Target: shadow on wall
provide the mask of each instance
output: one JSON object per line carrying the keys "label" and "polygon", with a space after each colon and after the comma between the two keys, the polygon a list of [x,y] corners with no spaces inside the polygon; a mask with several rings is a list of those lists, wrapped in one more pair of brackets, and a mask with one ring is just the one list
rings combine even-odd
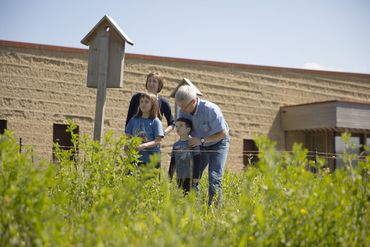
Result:
{"label": "shadow on wall", "polygon": [[277,143],[276,148],[279,150],[285,150],[285,141],[284,132],[281,127],[281,111],[279,108],[279,110],[276,114],[271,127],[268,133],[268,137],[273,141],[276,141]]}

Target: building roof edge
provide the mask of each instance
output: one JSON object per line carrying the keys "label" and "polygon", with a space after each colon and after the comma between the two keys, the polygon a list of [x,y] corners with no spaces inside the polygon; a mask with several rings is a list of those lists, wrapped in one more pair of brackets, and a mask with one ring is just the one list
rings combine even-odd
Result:
{"label": "building roof edge", "polygon": [[[147,55],[131,53],[126,53],[126,57],[132,59],[154,60],[157,61],[170,62],[187,63],[201,65],[205,65],[221,67],[228,67],[261,70],[275,72],[290,72],[299,73],[322,76],[354,77],[366,79],[370,79],[370,74],[350,72],[329,71],[317,70],[313,70],[297,68],[281,67],[258,65],[254,65],[237,63],[233,63],[216,61],[202,60],[183,58],[168,57],[162,56],[151,55]],[[47,50],[61,52],[73,53],[82,54],[88,54],[88,49],[68,47],[52,45],[40,44],[23,42],[3,40],[0,40],[0,46],[13,47],[34,49]]]}

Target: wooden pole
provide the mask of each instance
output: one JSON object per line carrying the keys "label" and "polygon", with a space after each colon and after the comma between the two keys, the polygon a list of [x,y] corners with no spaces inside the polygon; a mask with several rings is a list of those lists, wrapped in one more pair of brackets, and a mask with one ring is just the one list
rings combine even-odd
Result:
{"label": "wooden pole", "polygon": [[95,120],[94,131],[94,140],[98,140],[101,141],[101,136],[103,135],[104,123],[105,102],[106,100],[107,77],[108,69],[108,63],[109,41],[109,34],[108,30],[104,30],[100,32],[99,43],[99,50],[98,54],[99,60],[99,68],[97,93],[96,104]]}

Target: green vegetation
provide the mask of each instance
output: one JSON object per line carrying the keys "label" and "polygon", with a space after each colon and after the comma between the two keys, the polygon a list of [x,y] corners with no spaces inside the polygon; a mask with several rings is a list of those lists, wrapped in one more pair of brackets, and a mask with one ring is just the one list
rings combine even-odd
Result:
{"label": "green vegetation", "polygon": [[[193,192],[185,198],[173,183],[169,183],[164,173],[159,180],[154,168],[138,169],[133,165],[137,159],[137,154],[132,148],[139,143],[137,139],[129,140],[124,137],[114,141],[111,134],[107,135],[102,145],[83,137],[72,135],[79,154],[70,158],[77,150],[64,151],[56,147],[58,163],[52,164],[45,162],[33,163],[30,151],[19,155],[19,148],[10,132],[0,137],[0,246],[270,246],[339,246],[370,246],[370,157],[360,162],[356,168],[349,166],[332,174],[322,168],[324,162],[319,160],[315,165],[319,168],[315,175],[304,168],[309,162],[306,158],[307,151],[296,145],[292,154],[277,152],[267,138],[261,137],[258,142],[261,152],[259,164],[238,175],[226,172],[224,179],[224,202],[222,208],[207,207],[207,178],[202,179],[202,191],[197,197]],[[124,152],[125,144],[128,148]]]}

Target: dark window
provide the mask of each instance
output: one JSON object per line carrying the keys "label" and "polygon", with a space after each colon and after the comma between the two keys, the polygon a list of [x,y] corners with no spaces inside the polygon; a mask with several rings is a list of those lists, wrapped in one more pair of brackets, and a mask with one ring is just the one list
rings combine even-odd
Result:
{"label": "dark window", "polygon": [[[69,132],[67,132],[68,125],[60,124],[53,124],[53,143],[58,143],[61,149],[64,150],[68,150],[72,148],[73,148],[71,133]],[[79,134],[79,128],[77,125],[77,127],[74,131],[75,134]],[[53,160],[55,160],[54,146],[53,149]],[[73,154],[70,158],[72,159],[73,158]]]}
{"label": "dark window", "polygon": [[317,152],[326,152],[327,139],[326,136],[327,134],[324,132],[313,132],[307,134],[307,143],[309,144],[308,148],[310,151]]}
{"label": "dark window", "polygon": [[0,120],[0,134],[4,134],[5,130],[6,128],[7,130],[7,121],[5,120]]}
{"label": "dark window", "polygon": [[244,139],[243,142],[243,163],[245,167],[250,166],[248,165],[253,165],[258,162],[258,153],[259,151],[254,140],[248,139]]}
{"label": "dark window", "polygon": [[[364,140],[363,135],[357,134],[351,134],[351,135],[347,149],[347,153],[356,155],[353,161],[352,160],[352,165],[356,166],[357,164],[358,155],[359,155],[362,149],[361,145],[364,145]],[[343,168],[345,164],[342,157],[345,149],[346,148],[345,144],[342,139],[341,134],[343,133],[336,133],[335,137],[334,138],[334,149],[337,157],[335,160],[335,167],[336,169],[341,168]]]}

